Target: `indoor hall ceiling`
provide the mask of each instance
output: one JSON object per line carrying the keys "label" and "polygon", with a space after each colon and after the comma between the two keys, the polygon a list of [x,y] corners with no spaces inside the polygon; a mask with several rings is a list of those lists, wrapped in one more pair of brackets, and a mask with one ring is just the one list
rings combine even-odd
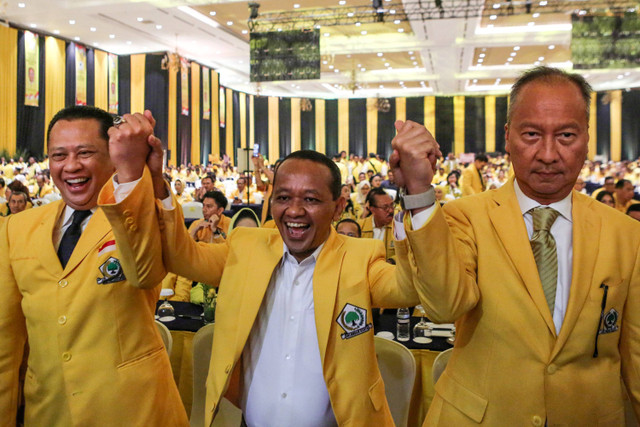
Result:
{"label": "indoor hall ceiling", "polygon": [[[442,0],[442,9],[438,9],[434,0],[381,0],[385,22],[374,22],[376,15],[370,0],[260,0],[255,30],[291,29],[309,16],[342,17],[329,25],[327,19],[316,20],[321,36],[321,79],[262,83],[249,83],[249,9],[247,1],[221,0],[160,0],[138,1],[114,0],[6,0],[0,6],[0,17],[17,26],[57,36],[118,54],[174,51],[219,71],[221,84],[234,89],[254,94],[327,98],[479,94],[504,94],[520,72],[536,64],[546,64],[570,69],[571,8],[553,7],[559,2],[540,0],[531,2],[531,10],[526,10],[526,1]],[[640,71],[636,69],[592,70],[583,73],[597,90],[640,87]],[[565,0],[562,4],[630,4],[630,2],[573,1]],[[440,19],[424,19],[414,11],[418,4],[431,14],[427,17]],[[372,17],[356,22],[359,16]]]}

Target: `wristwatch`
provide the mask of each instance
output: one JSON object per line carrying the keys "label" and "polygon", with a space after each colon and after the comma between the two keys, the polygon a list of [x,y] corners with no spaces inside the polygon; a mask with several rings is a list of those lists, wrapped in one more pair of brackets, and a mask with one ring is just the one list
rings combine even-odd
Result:
{"label": "wristwatch", "polygon": [[410,210],[429,207],[435,203],[435,192],[433,186],[425,192],[418,194],[414,195],[410,195],[406,194],[406,190],[403,188],[399,189],[399,193],[400,203],[403,210]]}

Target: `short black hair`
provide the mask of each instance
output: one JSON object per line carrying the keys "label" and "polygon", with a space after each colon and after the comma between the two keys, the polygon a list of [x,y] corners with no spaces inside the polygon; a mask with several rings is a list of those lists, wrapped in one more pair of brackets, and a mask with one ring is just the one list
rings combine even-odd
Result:
{"label": "short black hair", "polygon": [[22,191],[13,191],[10,196],[9,200],[10,202],[11,197],[16,196],[22,196],[25,202],[25,203],[29,202],[30,198],[28,194]]}
{"label": "short black hair", "polygon": [[640,211],[640,203],[634,203],[627,208],[626,214],[630,214],[632,212],[636,212]]}
{"label": "short black hair", "polygon": [[336,232],[338,230],[338,226],[342,223],[351,223],[356,225],[358,233],[358,237],[361,237],[362,232],[360,224],[358,222],[351,218],[344,218],[336,223],[335,228]]}
{"label": "short black hair", "polygon": [[476,153],[475,156],[474,160],[477,160],[483,162],[488,162],[488,156],[484,153]]}
{"label": "short black hair", "polygon": [[73,105],[65,108],[57,112],[48,125],[47,134],[47,145],[49,142],[50,134],[53,127],[58,121],[63,120],[71,121],[85,119],[93,119],[99,121],[101,128],[101,136],[105,141],[109,141],[108,129],[113,126],[114,117],[100,108],[89,106],[77,106]]}
{"label": "short black hair", "polygon": [[[335,162],[325,155],[313,150],[299,150],[287,155],[278,166],[280,166],[289,159],[307,160],[324,165],[328,168],[331,174],[331,181],[329,184],[329,188],[332,194],[333,201],[337,200],[340,196],[342,184],[342,179],[340,171]],[[275,189],[275,183],[277,179],[279,167],[277,167],[275,172],[273,185]]]}
{"label": "short black hair", "polygon": [[211,179],[212,183],[215,183],[216,181],[216,177],[214,173],[210,172],[200,180],[203,181],[205,179]]}
{"label": "short black hair", "polygon": [[524,72],[512,86],[510,94],[510,98],[507,116],[507,124],[510,124],[513,112],[519,101],[519,95],[523,87],[532,82],[537,81],[542,81],[548,83],[554,83],[563,81],[573,83],[578,88],[585,103],[585,111],[587,120],[589,120],[590,108],[590,102],[592,90],[590,84],[586,81],[584,77],[579,74],[569,73],[563,70],[557,68],[545,66],[539,66]]}
{"label": "short black hair", "polygon": [[617,181],[615,185],[615,189],[622,189],[627,183],[632,184],[630,180],[625,179],[621,179]]}
{"label": "short black hair", "polygon": [[612,193],[608,191],[604,190],[602,191],[600,191],[596,196],[596,200],[600,202],[602,202],[602,199],[606,196],[608,195],[609,196],[613,199],[614,199],[614,197]]}
{"label": "short black hair", "polygon": [[605,184],[606,182],[606,181],[610,180],[614,180],[616,179],[612,176],[606,176],[604,179]]}
{"label": "short black hair", "polygon": [[381,196],[388,195],[385,191],[385,190],[380,187],[375,187],[377,188],[372,188],[367,195],[366,200],[369,204],[371,206],[377,207],[378,206],[374,204],[375,196]]}
{"label": "short black hair", "polygon": [[226,209],[228,202],[227,198],[226,198],[222,192],[218,191],[207,191],[203,196],[203,200],[207,198],[212,198],[217,205],[217,206]]}

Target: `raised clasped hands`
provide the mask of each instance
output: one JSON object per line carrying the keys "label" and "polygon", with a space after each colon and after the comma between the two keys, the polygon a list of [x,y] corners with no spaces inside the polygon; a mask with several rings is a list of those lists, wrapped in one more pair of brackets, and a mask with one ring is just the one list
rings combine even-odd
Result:
{"label": "raised clasped hands", "polygon": [[396,183],[400,188],[405,187],[409,194],[418,194],[427,191],[430,187],[435,171],[437,161],[442,155],[438,144],[430,133],[424,126],[409,120],[405,122],[399,120],[395,122],[397,134],[392,141],[392,147],[393,151],[389,159],[389,163],[393,171]]}
{"label": "raised clasped hands", "polygon": [[151,112],[147,110],[143,113],[127,114],[123,115],[124,122],[108,129],[109,141],[109,151],[112,162],[116,168],[119,183],[130,182],[139,179],[142,175],[145,165],[148,164],[152,172],[162,175],[162,160],[163,156],[161,142],[152,132],[156,123]]}

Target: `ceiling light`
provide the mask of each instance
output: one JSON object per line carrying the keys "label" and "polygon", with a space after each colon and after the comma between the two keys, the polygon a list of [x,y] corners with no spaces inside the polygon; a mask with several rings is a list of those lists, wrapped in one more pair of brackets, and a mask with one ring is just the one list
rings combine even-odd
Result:
{"label": "ceiling light", "polygon": [[365,69],[364,67],[360,69],[363,73],[364,72],[366,71],[366,67]]}
{"label": "ceiling light", "polygon": [[354,15],[354,13],[352,12],[350,12],[348,13],[347,14],[348,17],[353,17]]}
{"label": "ceiling light", "polygon": [[339,70],[338,69],[334,69],[335,74],[336,73],[339,73]]}
{"label": "ceiling light", "polygon": [[483,63],[484,60],[481,58],[480,58],[476,61],[479,63]]}
{"label": "ceiling light", "polygon": [[403,33],[404,31],[404,29],[403,28],[399,28],[398,31],[399,33]]}
{"label": "ceiling light", "polygon": [[[182,12],[201,22],[206,24],[214,28],[218,28],[220,25],[215,21],[209,18],[205,15],[187,6],[179,6],[178,9]],[[214,12],[212,16],[216,14]]]}
{"label": "ceiling light", "polygon": [[74,20],[70,20],[68,21],[70,25],[75,25],[76,21]]}
{"label": "ceiling light", "polygon": [[388,12],[391,14],[395,14],[396,12],[396,10],[394,9],[392,9]]}
{"label": "ceiling light", "polygon": [[532,17],[534,18],[538,18],[540,15],[541,14],[537,12],[533,14]]}
{"label": "ceiling light", "polygon": [[328,69],[329,68],[330,69],[334,69],[334,65],[329,65]]}
{"label": "ceiling light", "polygon": [[415,56],[411,56],[410,58],[411,60],[415,60],[416,59]]}
{"label": "ceiling light", "polygon": [[247,34],[248,32],[248,30],[242,30],[242,34]]}
{"label": "ceiling light", "polygon": [[545,58],[543,56],[539,56],[541,57],[538,57],[538,61],[544,61]]}
{"label": "ceiling light", "polygon": [[404,82],[402,81],[399,82],[400,85],[404,85]]}
{"label": "ceiling light", "polygon": [[90,31],[92,32],[96,32],[97,31],[96,27],[90,27]]}
{"label": "ceiling light", "polygon": [[500,8],[500,4],[498,3],[494,3],[493,5],[493,9],[498,9]]}
{"label": "ceiling light", "polygon": [[330,35],[331,34],[327,32],[327,33],[322,34],[326,37],[329,37]]}
{"label": "ceiling light", "polygon": [[477,83],[478,81],[478,79],[473,79],[473,83]]}
{"label": "ceiling light", "polygon": [[503,65],[508,66],[510,65],[510,62],[507,62]]}
{"label": "ceiling light", "polygon": [[384,85],[380,84],[382,85],[379,85],[379,88],[382,88],[380,89],[384,88]]}
{"label": "ceiling light", "polygon": [[511,52],[510,55],[512,57],[516,56],[518,54],[515,52]]}
{"label": "ceiling light", "polygon": [[232,26],[233,25],[233,21],[228,21],[225,23],[229,26]]}
{"label": "ceiling light", "polygon": [[490,18],[490,20],[495,20],[497,19],[497,15],[491,15]]}
{"label": "ceiling light", "polygon": [[137,19],[138,22],[142,22],[144,19],[145,18],[139,17]]}
{"label": "ceiling light", "polygon": [[408,51],[409,56],[410,55],[413,55],[414,53],[414,51]]}
{"label": "ceiling light", "polygon": [[512,62],[514,58],[512,57],[511,57],[507,59],[508,62]]}
{"label": "ceiling light", "polygon": [[378,57],[382,57],[383,55],[383,53],[382,52],[378,52],[377,55]]}
{"label": "ceiling light", "polygon": [[300,4],[295,4],[294,3],[293,8],[296,9],[300,7]]}
{"label": "ceiling light", "polygon": [[362,32],[361,30],[361,35],[366,35],[367,33],[366,29],[365,31],[364,29]]}
{"label": "ceiling light", "polygon": [[215,16],[217,12],[215,11],[210,11],[209,14],[211,16]]}
{"label": "ceiling light", "polygon": [[57,35],[60,34],[60,31],[56,29],[56,30],[53,31],[53,33]]}
{"label": "ceiling light", "polygon": [[618,75],[617,78],[619,79],[621,79],[625,76],[621,75]]}
{"label": "ceiling light", "polygon": [[384,64],[385,67],[389,67],[390,64],[388,62]]}
{"label": "ceiling light", "polygon": [[394,24],[398,25],[402,22],[399,20],[394,20],[394,22],[393,20]]}
{"label": "ceiling light", "polygon": [[545,0],[543,0],[539,2],[539,5],[542,6],[546,6],[548,2]]}
{"label": "ceiling light", "polygon": [[323,65],[327,65],[328,61],[324,60],[323,63]]}
{"label": "ceiling light", "polygon": [[555,49],[555,45],[550,45],[549,44],[548,49],[551,50]]}
{"label": "ceiling light", "polygon": [[355,25],[356,26],[361,26],[361,23],[360,22],[356,22]]}
{"label": "ceiling light", "polygon": [[20,8],[24,8],[26,7],[25,3],[18,3],[18,7]]}
{"label": "ceiling light", "polygon": [[97,47],[98,45],[99,47],[99,43],[98,42],[94,42],[93,45]]}
{"label": "ceiling light", "polygon": [[483,53],[479,54],[480,59],[481,58],[483,58],[487,55],[484,53]]}
{"label": "ceiling light", "polygon": [[75,41],[79,41],[80,39],[81,38],[77,36],[75,37],[74,38]]}
{"label": "ceiling light", "polygon": [[110,34],[109,37],[110,39],[114,39],[115,37],[115,35],[114,34]]}
{"label": "ceiling light", "polygon": [[539,61],[535,61],[537,62],[533,62],[535,63],[533,64],[537,66],[541,64],[540,63]]}
{"label": "ceiling light", "polygon": [[163,28],[162,25],[159,24],[154,27],[158,30],[161,30]]}
{"label": "ceiling light", "polygon": [[414,65],[418,65],[418,62],[414,61],[413,64]]}
{"label": "ceiling light", "polygon": [[37,28],[37,25],[34,23],[33,23],[29,25],[31,26],[29,27],[33,28]]}
{"label": "ceiling light", "polygon": [[520,50],[520,46],[514,46],[513,50],[515,51],[519,51]]}
{"label": "ceiling light", "polygon": [[339,3],[339,5],[344,5],[346,4],[346,0],[340,0]]}

